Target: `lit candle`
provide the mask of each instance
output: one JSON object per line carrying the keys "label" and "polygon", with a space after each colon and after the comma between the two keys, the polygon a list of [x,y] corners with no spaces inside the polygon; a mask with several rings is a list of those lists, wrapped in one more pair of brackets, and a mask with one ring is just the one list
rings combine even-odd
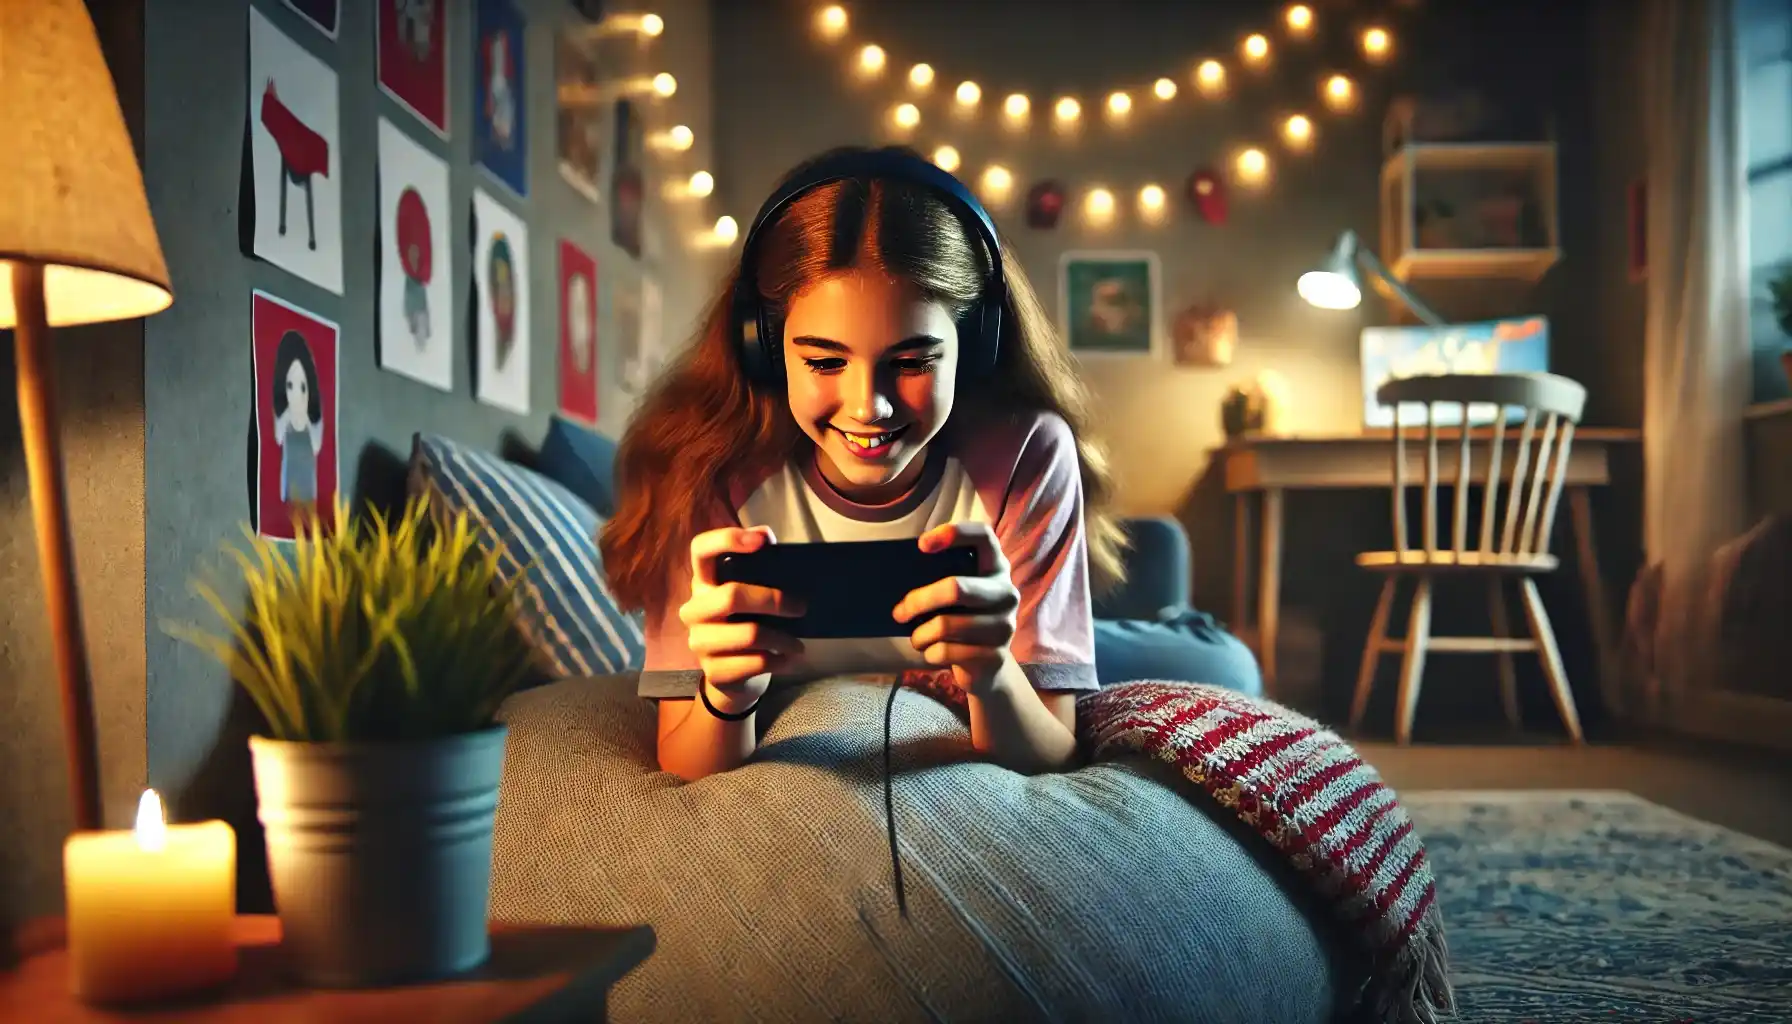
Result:
{"label": "lit candle", "polygon": [[134,831],[78,832],[67,838],[64,854],[67,939],[71,989],[78,997],[93,1003],[133,1003],[169,998],[221,985],[236,973],[237,955],[233,938],[236,843],[233,829],[222,821],[177,825],[166,825],[160,800],[152,789],[143,794]]}

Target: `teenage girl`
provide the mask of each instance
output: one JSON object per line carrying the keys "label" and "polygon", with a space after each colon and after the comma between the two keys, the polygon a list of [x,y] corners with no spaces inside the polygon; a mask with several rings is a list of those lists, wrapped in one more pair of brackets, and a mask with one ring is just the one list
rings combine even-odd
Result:
{"label": "teenage girl", "polygon": [[[1090,590],[1120,576],[1120,531],[1106,509],[1110,484],[1104,452],[1088,435],[1086,396],[1051,322],[981,206],[957,179],[906,149],[832,151],[795,169],[766,203],[743,242],[740,261],[693,343],[654,386],[620,443],[620,504],[600,540],[614,595],[646,613],[648,640],[639,693],[658,702],[658,759],[662,768],[689,780],[738,767],[756,749],[754,710],[773,679],[931,669],[966,698],[974,748],[995,762],[1026,773],[1066,767],[1075,755],[1075,698],[1096,687]],[[801,614],[793,595],[715,580],[716,557],[779,542],[828,542],[912,538],[926,552],[966,544],[979,551],[981,575],[950,579],[910,592],[890,614],[917,627],[902,640],[799,640],[779,628],[733,618]]]}

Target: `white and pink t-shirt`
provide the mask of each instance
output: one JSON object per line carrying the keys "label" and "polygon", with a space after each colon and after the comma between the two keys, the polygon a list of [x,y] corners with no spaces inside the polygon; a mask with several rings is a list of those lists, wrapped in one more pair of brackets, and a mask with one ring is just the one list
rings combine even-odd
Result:
{"label": "white and pink t-shirt", "polygon": [[[762,477],[744,480],[729,489],[727,506],[698,528],[768,526],[780,543],[808,543],[915,538],[938,525],[978,520],[991,526],[1008,561],[1020,598],[1012,655],[1038,690],[1073,691],[1097,689],[1091,598],[1080,469],[1074,440],[1066,422],[1049,412],[1023,421],[980,428],[973,438],[956,437],[949,427],[929,446],[923,475],[907,496],[885,505],[862,505],[844,498],[821,476],[813,454]],[[693,698],[703,678],[676,610],[689,592],[688,567],[675,582],[668,608],[649,609],[645,661],[638,692],[645,699]],[[806,640],[803,660],[776,678],[808,679],[846,675],[879,675],[929,668],[905,637]]]}

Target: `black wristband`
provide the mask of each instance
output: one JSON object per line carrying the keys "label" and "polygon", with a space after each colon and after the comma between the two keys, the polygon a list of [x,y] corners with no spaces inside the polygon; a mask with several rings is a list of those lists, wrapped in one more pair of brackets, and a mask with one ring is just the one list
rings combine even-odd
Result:
{"label": "black wristband", "polygon": [[711,701],[707,693],[708,682],[700,680],[698,689],[699,697],[708,713],[718,719],[725,721],[741,721],[753,715],[761,701],[755,700],[753,704],[743,711],[732,713],[725,713],[718,710]]}

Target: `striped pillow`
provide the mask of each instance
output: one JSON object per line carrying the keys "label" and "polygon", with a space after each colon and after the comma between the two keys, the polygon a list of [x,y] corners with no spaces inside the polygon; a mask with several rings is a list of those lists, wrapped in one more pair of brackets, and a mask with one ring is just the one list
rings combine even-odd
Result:
{"label": "striped pillow", "polygon": [[519,584],[519,627],[537,653],[541,669],[557,679],[637,671],[645,658],[641,618],[621,612],[607,587],[595,538],[603,520],[583,501],[558,484],[525,467],[445,438],[418,434],[414,441],[411,472],[411,492],[427,494],[436,512],[451,515],[464,509],[502,547],[501,564],[508,580],[527,569]]}

